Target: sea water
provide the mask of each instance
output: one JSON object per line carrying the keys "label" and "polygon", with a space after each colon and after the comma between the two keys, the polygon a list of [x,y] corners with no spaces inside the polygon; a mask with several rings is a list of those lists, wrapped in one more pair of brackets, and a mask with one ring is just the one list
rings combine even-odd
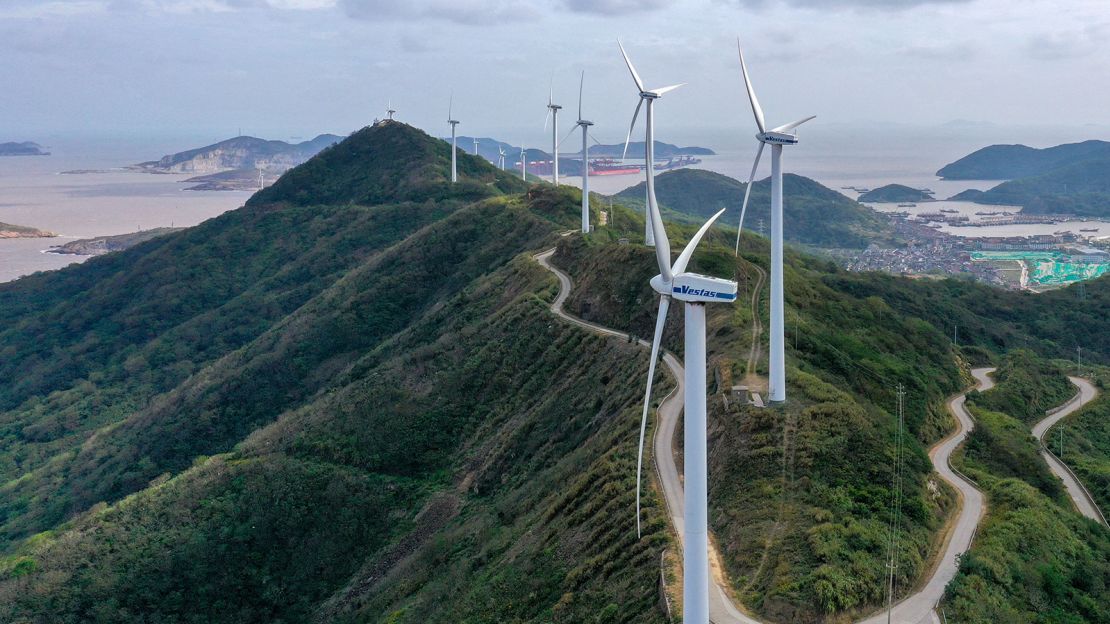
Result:
{"label": "sea water", "polygon": [[[0,157],[0,222],[32,227],[57,233],[57,238],[21,239],[0,239],[0,283],[38,271],[55,269],[83,261],[87,257],[44,253],[49,248],[75,239],[127,233],[159,227],[194,225],[243,204],[250,195],[244,192],[207,192],[185,191],[187,176],[151,174],[116,169],[202,144],[193,139],[152,141],[60,141],[47,146],[50,156]],[[72,170],[94,170],[92,173],[62,174]]]}

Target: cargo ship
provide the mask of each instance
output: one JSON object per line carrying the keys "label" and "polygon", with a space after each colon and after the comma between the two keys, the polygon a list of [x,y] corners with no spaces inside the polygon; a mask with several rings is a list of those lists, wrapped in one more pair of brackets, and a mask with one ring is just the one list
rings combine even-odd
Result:
{"label": "cargo ship", "polygon": [[[590,176],[630,175],[643,173],[644,169],[642,162],[627,162],[612,158],[590,159]],[[684,167],[701,163],[701,159],[689,156],[677,156],[664,161],[657,161],[655,165],[655,171],[665,171]],[[551,175],[554,162],[550,160],[528,161],[528,173],[540,176]],[[581,176],[581,159],[560,159],[560,175]],[[519,160],[515,165],[519,169]]]}
{"label": "cargo ship", "polygon": [[619,175],[638,174],[643,171],[643,166],[636,164],[627,164],[611,158],[595,159],[590,161],[590,176]]}

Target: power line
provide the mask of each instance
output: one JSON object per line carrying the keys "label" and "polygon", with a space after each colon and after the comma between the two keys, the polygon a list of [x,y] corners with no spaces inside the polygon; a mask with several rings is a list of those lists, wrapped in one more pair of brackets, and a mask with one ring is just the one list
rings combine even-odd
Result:
{"label": "power line", "polygon": [[891,624],[893,601],[895,590],[895,580],[897,537],[900,521],[902,498],[902,475],[904,451],[903,446],[905,390],[903,385],[899,383],[897,391],[897,407],[898,421],[892,481],[890,535],[890,547],[888,567],[889,571],[888,582],[888,602],[887,623]]}

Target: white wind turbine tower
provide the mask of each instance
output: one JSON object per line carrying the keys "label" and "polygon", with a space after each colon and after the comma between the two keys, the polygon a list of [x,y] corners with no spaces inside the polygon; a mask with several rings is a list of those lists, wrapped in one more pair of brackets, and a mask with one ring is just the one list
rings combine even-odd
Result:
{"label": "white wind turbine tower", "polygon": [[457,182],[457,151],[456,128],[460,122],[453,119],[452,115],[453,107],[453,95],[449,104],[449,111],[448,122],[451,126],[451,142],[452,146],[451,155],[451,183]]}
{"label": "white wind turbine tower", "polygon": [[708,624],[710,587],[708,549],[706,389],[706,320],[705,303],[736,301],[737,282],[685,272],[688,263],[700,240],[724,211],[723,209],[706,222],[687,245],[674,264],[670,265],[670,246],[658,208],[652,204],[648,221],[655,232],[655,251],[660,273],[649,282],[661,297],[652,345],[639,441],[637,468],[637,531],[640,535],[640,486],[644,441],[655,367],[671,298],[684,302],[685,338],[684,347],[685,385],[684,408],[684,496],[685,514],[683,532],[683,622],[689,624]]}
{"label": "white wind turbine tower", "polygon": [[522,181],[527,181],[527,152],[526,148],[522,144],[520,152],[521,172],[521,176]]}
{"label": "white wind turbine tower", "polygon": [[264,177],[263,168],[260,164],[260,166],[258,166],[259,174],[259,190],[262,190],[264,187]]}
{"label": "white wind turbine tower", "polygon": [[553,86],[549,91],[548,114],[545,120],[545,131],[547,126],[547,122],[551,120],[552,128],[553,160],[552,178],[554,186],[558,186],[559,182],[558,121],[557,116],[562,107],[553,103]]}
{"label": "white wind turbine tower", "polygon": [[582,101],[584,81],[584,70],[580,79],[580,88],[577,127],[580,127],[582,131],[582,233],[590,233],[589,189],[588,135],[590,126],[594,125],[592,121],[584,120],[582,114]]}
{"label": "white wind turbine tower", "polygon": [[393,110],[390,99],[387,104],[387,114],[388,120],[392,121],[394,118],[394,114],[397,112],[394,108]]}
{"label": "white wind turbine tower", "polygon": [[786,399],[784,316],[783,221],[783,178],[781,165],[782,149],[784,145],[794,145],[798,143],[797,134],[789,132],[816,116],[810,116],[794,122],[767,130],[764,116],[748,74],[743,53],[738,39],[738,51],[743,77],[758,130],[757,138],[759,145],[743,201],[735,248],[738,255],[739,239],[746,208],[758,166],[765,146],[772,145],[771,180],[771,249],[770,306],[769,401],[774,404],[782,404]]}
{"label": "white wind turbine tower", "polygon": [[478,155],[479,141],[477,137],[473,138],[474,151],[474,155]]}
{"label": "white wind turbine tower", "polygon": [[645,149],[646,181],[645,222],[645,244],[650,247],[655,245],[655,233],[651,224],[650,213],[654,206],[657,211],[657,202],[654,189],[654,148],[653,107],[654,101],[686,83],[682,83],[652,90],[645,90],[642,81],[631,62],[621,43],[617,41],[624,59],[637,87],[640,99],[635,110],[627,137],[622,160],[627,156],[628,145],[641,107],[647,102],[645,118],[646,132]]}
{"label": "white wind turbine tower", "polygon": [[498,163],[498,167],[503,171],[505,170],[506,158],[506,152],[503,146],[499,145],[498,148],[499,154]]}

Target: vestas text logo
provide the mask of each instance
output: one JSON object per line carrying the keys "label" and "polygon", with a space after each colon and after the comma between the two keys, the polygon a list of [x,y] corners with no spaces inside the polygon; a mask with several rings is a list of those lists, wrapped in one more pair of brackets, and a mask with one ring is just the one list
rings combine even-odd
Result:
{"label": "vestas text logo", "polygon": [[727,300],[735,300],[736,294],[713,291],[705,289],[695,289],[683,284],[681,287],[672,287],[673,293],[691,296],[696,296],[712,298],[717,298]]}

